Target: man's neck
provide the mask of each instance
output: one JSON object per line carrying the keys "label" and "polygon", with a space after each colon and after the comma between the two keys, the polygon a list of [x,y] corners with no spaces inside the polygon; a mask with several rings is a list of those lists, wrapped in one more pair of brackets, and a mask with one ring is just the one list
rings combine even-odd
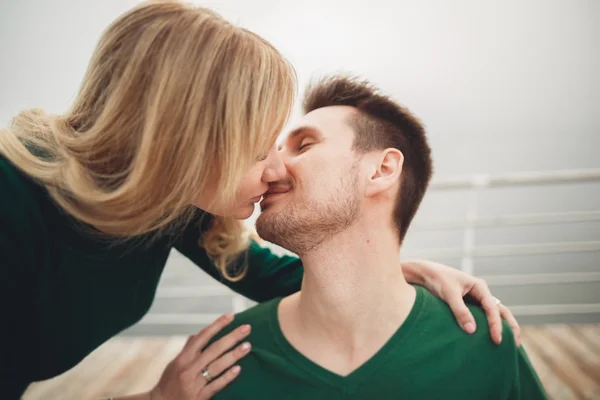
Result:
{"label": "man's neck", "polygon": [[321,365],[340,374],[349,373],[377,352],[400,326],[409,314],[415,300],[415,290],[404,279],[400,265],[397,237],[388,230],[370,229],[364,224],[358,223],[337,235],[311,252],[301,256],[305,269],[301,292],[282,300],[279,311],[281,326],[288,340],[309,358]]}

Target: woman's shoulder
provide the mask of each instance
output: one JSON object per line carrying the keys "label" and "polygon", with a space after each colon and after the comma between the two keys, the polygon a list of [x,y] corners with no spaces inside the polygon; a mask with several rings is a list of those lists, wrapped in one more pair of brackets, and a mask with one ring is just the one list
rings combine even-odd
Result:
{"label": "woman's shoulder", "polygon": [[15,166],[4,156],[0,154],[0,213],[5,214],[9,214],[14,217],[31,215],[25,211],[28,207],[37,203],[37,199],[40,195],[43,188]]}
{"label": "woman's shoulder", "polygon": [[[24,272],[28,270],[27,265],[33,265],[37,248],[43,240],[37,240],[44,230],[39,229],[40,200],[43,187],[37,184],[11,163],[7,158],[0,155],[0,264],[9,267],[15,274],[19,271]],[[11,267],[18,265],[17,269]]]}

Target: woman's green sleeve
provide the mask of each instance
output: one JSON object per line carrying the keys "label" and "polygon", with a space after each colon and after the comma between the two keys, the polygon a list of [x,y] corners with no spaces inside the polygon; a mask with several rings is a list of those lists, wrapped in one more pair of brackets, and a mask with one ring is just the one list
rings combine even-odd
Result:
{"label": "woman's green sleeve", "polygon": [[242,263],[247,263],[247,272],[244,278],[236,282],[231,282],[223,277],[203,248],[199,246],[198,241],[200,234],[198,229],[187,229],[179,241],[175,244],[175,248],[211,276],[236,292],[254,301],[261,302],[277,297],[287,296],[300,290],[303,273],[303,268],[299,258],[290,256],[279,256],[272,253],[270,249],[262,247],[253,240],[248,250],[233,266],[234,270],[242,266]]}

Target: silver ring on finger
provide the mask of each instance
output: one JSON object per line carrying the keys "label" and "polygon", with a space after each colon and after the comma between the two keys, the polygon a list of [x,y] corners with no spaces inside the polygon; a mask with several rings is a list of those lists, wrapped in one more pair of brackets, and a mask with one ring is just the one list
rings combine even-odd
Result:
{"label": "silver ring on finger", "polygon": [[214,378],[210,373],[208,370],[208,367],[205,367],[202,371],[202,375],[207,382],[207,383],[211,382]]}
{"label": "silver ring on finger", "polygon": [[496,305],[498,306],[502,303],[501,302],[498,298],[494,297],[493,298],[494,300]]}

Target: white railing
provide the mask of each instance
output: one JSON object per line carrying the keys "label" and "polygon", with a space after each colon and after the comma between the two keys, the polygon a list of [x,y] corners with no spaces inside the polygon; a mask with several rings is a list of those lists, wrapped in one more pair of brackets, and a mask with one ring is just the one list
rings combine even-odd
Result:
{"label": "white railing", "polygon": [[418,223],[410,227],[411,231],[455,230],[462,229],[469,223],[475,228],[483,228],[513,226],[525,226],[581,222],[600,221],[600,211],[585,211],[583,212],[564,212],[529,214],[522,214],[495,216],[474,216],[470,218],[450,219]]}
{"label": "white railing", "polygon": [[467,212],[465,218],[437,222],[414,226],[416,230],[464,229],[462,249],[430,249],[422,252],[431,258],[442,257],[461,257],[461,269],[468,273],[474,274],[473,257],[492,257],[518,255],[569,253],[591,251],[600,251],[600,241],[584,242],[570,242],[552,243],[475,247],[476,228],[506,226],[552,224],[600,220],[600,210],[588,212],[573,212],[513,215],[488,217],[477,217],[479,195],[482,190],[503,187],[530,186],[584,183],[589,182],[600,182],[600,169],[582,169],[574,170],[543,172],[524,172],[494,175],[482,174],[476,174],[469,177],[455,177],[432,182],[430,190],[440,191],[457,190],[470,190]]}
{"label": "white railing", "polygon": [[474,174],[469,176],[459,177],[453,177],[436,180],[431,183],[430,190],[468,189],[521,186],[527,186],[548,185],[568,183],[600,182],[600,169],[579,169],[577,170],[549,171],[550,172],[523,172],[493,175],[487,174]]}
{"label": "white railing", "polygon": [[[463,229],[463,248],[437,249],[426,249],[419,254],[430,258],[461,257],[461,270],[475,275],[474,258],[588,252],[600,251],[600,241],[568,242],[491,246],[475,246],[476,232],[477,228],[555,224],[579,222],[600,221],[600,210],[581,212],[563,212],[532,214],[489,216],[478,216],[479,194],[484,190],[506,187],[530,187],[535,186],[600,182],[600,169],[587,169],[547,172],[525,172],[497,175],[478,174],[468,177],[456,177],[432,182],[431,191],[469,190],[468,206],[465,218],[416,224],[412,229],[419,231],[426,231],[456,229]],[[491,286],[500,286],[533,285],[600,282],[600,260],[598,260],[598,272],[588,273],[541,273],[525,275],[515,274],[495,276],[481,276]],[[580,314],[600,313],[600,302],[591,304],[563,304],[521,305],[511,306],[512,311],[516,316],[533,315]],[[600,284],[598,289],[600,297]]]}
{"label": "white railing", "polygon": [[[577,211],[549,213],[488,216],[478,216],[479,196],[482,190],[504,187],[525,187],[562,184],[574,184],[590,182],[600,182],[600,169],[587,169],[546,172],[525,172],[497,175],[489,175],[479,174],[466,177],[456,177],[435,180],[430,187],[429,191],[442,191],[465,190],[469,191],[467,212],[464,218],[424,222],[418,223],[411,227],[411,231],[430,231],[456,229],[463,229],[463,243],[461,248],[447,248],[427,249],[417,252],[416,256],[425,256],[431,259],[457,257],[461,259],[461,270],[475,274],[474,258],[542,254],[576,253],[583,252],[600,252],[600,241],[586,241],[490,246],[476,246],[475,241],[477,228],[555,224],[579,222],[600,221],[600,210],[581,212]],[[582,273],[547,273],[488,276],[482,276],[490,286],[534,285],[600,282],[600,260],[598,260],[598,271]],[[248,304],[246,300],[223,286],[195,286],[191,287],[159,287],[155,297],[159,300],[169,298],[205,298],[211,296],[232,295],[232,311],[239,312],[246,308]],[[510,306],[516,316],[570,314],[600,314],[600,302],[589,304],[564,304],[520,305]],[[176,313],[163,314],[151,313],[142,320],[141,324],[203,324],[212,322],[218,315],[209,313]],[[600,283],[598,289],[600,297]]]}

